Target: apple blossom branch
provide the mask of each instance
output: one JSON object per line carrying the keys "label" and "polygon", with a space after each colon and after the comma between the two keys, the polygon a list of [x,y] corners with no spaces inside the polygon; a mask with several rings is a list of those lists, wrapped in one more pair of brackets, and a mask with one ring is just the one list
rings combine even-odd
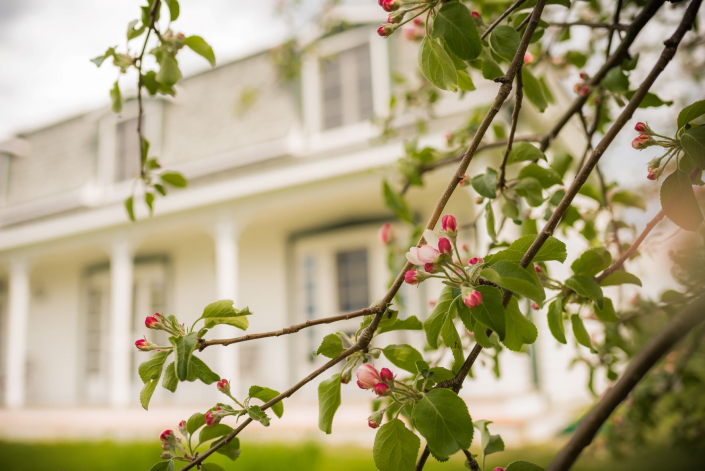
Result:
{"label": "apple blossom branch", "polygon": [[501,192],[505,186],[505,178],[507,161],[512,148],[513,142],[523,98],[523,90],[522,71],[520,66],[519,71],[516,76],[515,105],[512,114],[512,118],[510,130],[504,155],[500,168],[498,183],[498,187]]}
{"label": "apple blossom branch", "polygon": [[572,22],[548,22],[548,25],[554,27],[562,27],[583,26],[588,27],[594,29],[607,29],[611,31],[625,31],[629,28],[629,24],[611,23],[613,24],[605,23],[599,23],[584,21],[576,21]]}
{"label": "apple blossom branch", "polygon": [[[602,398],[580,422],[573,436],[569,442],[558,454],[546,471],[566,471],[572,466],[584,448],[590,444],[602,425],[645,375],[671,348],[691,331],[705,320],[705,296],[701,296],[688,307],[678,314],[650,340],[648,344],[636,355],[615,385],[605,393]],[[700,0],[693,1],[699,5]]]}

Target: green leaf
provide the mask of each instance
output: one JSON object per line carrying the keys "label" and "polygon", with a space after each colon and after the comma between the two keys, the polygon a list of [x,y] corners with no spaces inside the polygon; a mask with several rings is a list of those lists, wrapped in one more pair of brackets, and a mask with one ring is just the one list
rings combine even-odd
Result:
{"label": "green leaf", "polygon": [[423,356],[418,351],[409,345],[405,344],[395,344],[386,346],[383,350],[383,353],[388,360],[394,365],[407,371],[413,374],[417,373],[416,362],[419,361],[423,361]]}
{"label": "green leaf", "polygon": [[527,142],[519,142],[514,144],[509,154],[507,163],[511,164],[523,161],[532,161],[540,159],[546,159],[545,155],[535,146]]}
{"label": "green leaf", "polygon": [[414,469],[416,459],[420,446],[420,439],[411,431],[407,429],[404,423],[398,419],[394,419],[381,426],[376,434],[373,449],[373,457],[376,467],[381,471],[406,471]]}
{"label": "green leaf", "polygon": [[556,340],[561,343],[566,345],[567,341],[565,335],[565,331],[563,317],[563,297],[561,295],[551,303],[547,314],[547,318],[549,329]]}
{"label": "green leaf", "polygon": [[488,80],[493,80],[504,75],[504,72],[489,54],[485,54],[482,60],[481,69],[483,77]]}
{"label": "green leaf", "polygon": [[211,67],[215,67],[216,61],[214,53],[212,48],[202,37],[198,36],[190,36],[184,39],[184,44],[191,49],[191,50],[205,58],[210,63]]}
{"label": "green leaf", "polygon": [[602,289],[592,277],[581,275],[575,275],[565,281],[565,285],[574,290],[578,294],[584,297],[586,297],[594,301],[598,307],[602,308],[604,300]]}
{"label": "green leaf", "polygon": [[149,209],[150,213],[151,216],[153,212],[153,203],[155,199],[155,195],[154,194],[150,192],[146,192],[145,195],[145,203]]}
{"label": "green leaf", "polygon": [[485,206],[485,212],[486,226],[487,232],[492,241],[496,243],[495,217],[491,201],[488,201]]}
{"label": "green leaf", "polygon": [[587,62],[588,56],[577,51],[568,51],[565,55],[565,59],[570,63],[579,69],[583,68]]}
{"label": "green leaf", "polygon": [[463,70],[457,70],[458,78],[458,86],[461,90],[468,91],[473,91],[477,89],[471,77],[468,73]]}
{"label": "green leaf", "polygon": [[453,392],[447,389],[434,389],[428,393],[416,404],[413,414],[413,422],[418,431],[427,441],[428,446],[435,456],[448,457],[460,450],[469,448],[473,437],[473,425],[465,402]]}
{"label": "green leaf", "polygon": [[[519,238],[515,241],[506,249],[485,257],[485,263],[490,265],[502,260],[507,260],[519,262],[526,253],[537,237],[537,234],[529,234]],[[531,261],[536,262],[555,261],[564,262],[567,256],[566,246],[563,242],[552,236],[549,236]]]}
{"label": "green leaf", "polygon": [[233,326],[243,330],[247,329],[249,322],[246,316],[252,315],[248,308],[242,310],[234,309],[232,300],[220,300],[207,305],[204,309],[201,319],[205,319],[205,327],[209,329],[216,325],[224,324]]}
{"label": "green leaf", "polygon": [[160,177],[162,181],[174,187],[183,188],[187,186],[187,181],[185,177],[181,173],[175,172],[164,172]]}
{"label": "green leaf", "polygon": [[399,193],[392,189],[392,188],[386,180],[383,180],[383,196],[387,207],[393,211],[398,218],[406,222],[413,224],[414,220],[413,216],[404,197]]}
{"label": "green leaf", "polygon": [[574,335],[578,343],[594,351],[591,341],[590,337],[585,327],[582,319],[576,314],[571,315],[571,321]]}
{"label": "green leaf", "polygon": [[383,326],[381,321],[379,327],[377,330],[378,334],[380,334],[392,331],[405,330],[423,330],[423,325],[419,319],[415,316],[410,316],[404,319],[395,319],[392,323]]}
{"label": "green leaf", "polygon": [[189,434],[193,434],[200,428],[205,425],[205,415],[200,412],[195,413],[187,420],[186,429]]}
{"label": "green leaf", "polygon": [[189,381],[194,381],[198,379],[205,384],[209,385],[220,380],[220,376],[212,371],[202,360],[194,355],[192,355],[190,359],[188,378]]}
{"label": "green leaf", "polygon": [[[277,397],[280,393],[277,391],[269,388],[257,386],[251,386],[249,390],[249,397],[259,399],[263,402],[267,402]],[[277,417],[281,418],[284,412],[283,402],[279,401],[270,407]]]}
{"label": "green leaf", "polygon": [[521,71],[523,84],[523,90],[525,95],[529,101],[539,112],[543,113],[548,106],[548,101],[544,93],[542,86],[538,79],[529,71],[527,67],[522,67]]}
{"label": "green leaf", "polygon": [[163,351],[154,353],[150,359],[140,364],[138,368],[138,373],[144,384],[153,379],[158,379],[161,375],[162,369],[167,357],[171,354],[171,350],[165,350]]}
{"label": "green leaf", "polygon": [[602,194],[600,190],[594,186],[589,184],[584,184],[577,193],[590,198],[601,204],[603,203]]}
{"label": "green leaf", "polygon": [[634,284],[642,287],[642,282],[637,276],[622,270],[618,270],[609,275],[599,282],[601,286],[614,286],[624,284]]}
{"label": "green leaf", "polygon": [[[203,463],[201,469],[201,471],[225,471],[225,469],[219,465],[214,463]],[[216,452],[222,453],[219,450],[230,446],[230,444],[229,444],[222,447],[218,450],[216,450]],[[238,450],[238,457],[239,455],[239,449]],[[233,439],[236,440],[237,438]],[[234,442],[229,442],[232,443]],[[239,443],[238,446],[239,447]]]}
{"label": "green leaf", "polygon": [[[216,452],[221,454],[225,456],[234,461],[240,456],[241,452],[239,439],[235,436],[230,442],[216,449]],[[210,468],[214,471],[226,471],[221,467],[212,463],[205,463],[201,469],[201,471],[208,471],[207,465],[209,464],[217,466],[214,468]],[[213,441],[210,447],[212,448],[218,445],[219,441]]]}
{"label": "green leaf", "polygon": [[492,421],[482,420],[476,420],[473,424],[474,428],[478,429],[481,433],[481,447],[484,456],[488,456],[488,455],[503,451],[505,447],[502,438],[498,435],[491,435],[488,428],[489,424],[493,423]]}
{"label": "green leaf", "polygon": [[327,434],[332,434],[332,424],[334,416],[341,403],[341,374],[336,374],[327,380],[321,382],[318,388],[319,410],[319,419],[318,423],[319,429]]}
{"label": "green leaf", "polygon": [[172,361],[167,367],[164,373],[164,376],[162,382],[162,386],[166,389],[172,392],[172,393],[176,391],[178,384],[178,379],[176,375],[175,366],[175,362]]}
{"label": "green leaf", "polygon": [[475,319],[485,327],[489,328],[496,332],[500,339],[504,339],[506,334],[505,311],[502,301],[502,295],[499,290],[491,286],[484,286],[483,285],[475,287],[482,295],[482,303],[478,306],[474,308],[467,308]]}
{"label": "green leaf", "polygon": [[455,374],[459,371],[463,364],[465,359],[463,354],[462,343],[454,324],[454,316],[448,315],[441,329],[441,337],[445,345],[450,348],[454,359],[452,370]]}
{"label": "green leaf", "polygon": [[614,323],[619,322],[619,318],[616,314],[612,301],[609,297],[604,299],[604,304],[602,309],[595,307],[595,314],[598,318],[604,322]]}
{"label": "green leaf", "polygon": [[344,351],[343,343],[341,338],[335,334],[329,334],[324,337],[321,344],[316,352],[317,355],[321,355],[325,356],[329,358],[334,358]]}
{"label": "green leaf", "polygon": [[502,343],[509,349],[516,352],[520,352],[524,344],[532,344],[536,341],[538,334],[536,326],[527,318],[521,312],[516,298],[512,297],[505,311],[506,315],[506,335]]}
{"label": "green leaf", "polygon": [[539,181],[539,182],[544,189],[547,189],[553,186],[563,184],[562,179],[558,173],[553,168],[545,168],[533,163],[530,163],[521,169],[518,175],[519,180],[528,177],[532,177]]}
{"label": "green leaf", "polygon": [[660,195],[661,203],[664,211],[670,220],[682,228],[689,231],[696,231],[703,221],[703,216],[692,187],[692,183],[689,174],[679,170],[676,170],[664,180],[661,188]]}
{"label": "green leaf", "polygon": [[614,67],[610,69],[603,79],[601,83],[603,87],[610,91],[614,93],[620,94],[626,92],[629,88],[629,80],[620,67]]}
{"label": "green leaf", "polygon": [[434,349],[438,349],[438,337],[446,317],[447,317],[450,306],[454,298],[451,287],[445,286],[441,292],[441,293],[434,309],[430,316],[424,321],[423,325],[429,345]]}
{"label": "green leaf", "polygon": [[256,406],[251,406],[247,408],[247,412],[250,418],[255,421],[259,422],[266,427],[270,425],[270,420],[266,413],[258,406],[254,405]]}
{"label": "green leaf", "polygon": [[705,114],[705,100],[700,100],[682,109],[678,116],[677,123],[679,129],[692,121]]}
{"label": "green leaf", "polygon": [[550,167],[556,171],[562,179],[564,177],[572,162],[574,160],[572,156],[566,152],[562,151],[555,154],[551,163]]}
{"label": "green leaf", "polygon": [[[486,268],[481,272],[481,276],[487,280],[503,288],[528,298],[540,304],[545,300],[545,292],[542,286],[524,269],[516,262],[501,260],[495,264],[490,268]],[[532,271],[534,267],[529,267]]]}
{"label": "green leaf", "polygon": [[176,58],[167,53],[163,53],[160,63],[160,68],[155,77],[157,82],[165,86],[170,87],[176,84],[182,77]]}
{"label": "green leaf", "polygon": [[488,167],[485,174],[478,175],[472,178],[471,183],[477,193],[484,197],[492,199],[496,198],[496,184],[498,175],[497,171],[489,167]]}
{"label": "green leaf", "polygon": [[526,177],[518,181],[517,185],[514,186],[514,190],[521,196],[525,198],[528,204],[533,207],[539,207],[544,201],[541,184],[536,178],[530,177]]}
{"label": "green leaf", "polygon": [[171,337],[168,339],[174,347],[175,353],[175,366],[177,377],[180,381],[187,381],[188,376],[190,361],[194,351],[198,344],[196,331],[183,336]]}
{"label": "green leaf", "polygon": [[155,189],[160,195],[165,196],[166,196],[166,191],[164,187],[162,185],[158,184],[154,184],[154,187]]}
{"label": "green leaf", "polygon": [[[640,103],[638,107],[641,108],[655,107],[659,107],[664,105],[669,106],[674,103],[671,101],[665,101],[660,98],[656,95],[648,91],[647,93]],[[628,91],[625,95],[627,99],[631,100],[636,92],[636,90],[632,91]]]}
{"label": "green leaf", "polygon": [[525,461],[517,461],[510,463],[507,467],[505,471],[544,471],[544,469],[532,463]]}
{"label": "green leaf", "polygon": [[165,0],[170,12],[170,21],[174,21],[179,17],[180,9],[179,5],[178,0]]}
{"label": "green leaf", "polygon": [[640,195],[638,195],[627,190],[621,190],[614,193],[611,198],[612,203],[630,207],[635,207],[646,211],[646,204],[644,198]]}
{"label": "green leaf", "polygon": [[135,28],[135,26],[139,20],[134,20],[129,23],[126,36],[128,41],[135,38],[140,36],[146,29],[145,25],[141,25],[139,28]]}
{"label": "green leaf", "polygon": [[98,67],[100,67],[105,60],[110,57],[113,57],[115,54],[115,48],[113,47],[109,47],[103,55],[99,56],[96,57],[90,60],[93,63]]}
{"label": "green leaf", "polygon": [[521,38],[518,32],[512,27],[505,25],[500,25],[495,28],[490,35],[489,43],[493,51],[500,57],[508,61],[512,60],[518,48]]}
{"label": "green leaf", "polygon": [[229,434],[233,431],[232,427],[225,424],[217,424],[213,426],[207,426],[202,428],[199,434],[199,443],[202,443],[225,436]]}
{"label": "green leaf", "polygon": [[165,461],[157,463],[149,470],[151,471],[174,471],[174,464],[173,460],[168,460],[170,461]]}
{"label": "green leaf", "polygon": [[433,37],[442,37],[452,52],[460,58],[468,61],[476,59],[482,53],[482,42],[476,25],[467,7],[460,3],[447,3],[438,10],[433,27]]}
{"label": "green leaf", "polygon": [[159,84],[156,80],[156,71],[148,71],[147,73],[142,75],[142,82],[145,87],[150,95],[154,96],[160,88]]}
{"label": "green leaf", "polygon": [[684,150],[693,161],[701,170],[705,168],[705,126],[696,126],[687,130],[682,134],[680,142]]}
{"label": "green leaf", "polygon": [[123,100],[119,86],[118,80],[116,80],[113,87],[110,91],[111,103],[111,111],[116,114],[121,112],[123,108]]}
{"label": "green leaf", "polygon": [[437,87],[444,90],[456,91],[458,81],[456,68],[452,60],[441,45],[433,39],[425,36],[419,49],[419,56],[418,60],[421,71],[428,81]]}
{"label": "green leaf", "polygon": [[148,405],[159,381],[159,378],[157,378],[146,382],[140,393],[140,403],[145,410],[148,410]]}
{"label": "green leaf", "polygon": [[612,261],[611,255],[605,248],[595,248],[585,252],[577,259],[572,263],[571,267],[575,275],[584,275],[588,277],[593,277],[598,273],[609,267]]}

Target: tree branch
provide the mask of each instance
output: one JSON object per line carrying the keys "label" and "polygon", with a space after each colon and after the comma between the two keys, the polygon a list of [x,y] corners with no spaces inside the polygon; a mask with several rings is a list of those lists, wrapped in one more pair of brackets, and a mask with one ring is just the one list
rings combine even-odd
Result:
{"label": "tree branch", "polygon": [[482,33],[481,38],[483,40],[488,36],[493,29],[497,26],[508,16],[522,4],[527,0],[518,0],[513,4],[506,10]]}
{"label": "tree branch", "polygon": [[498,182],[498,187],[501,192],[504,188],[505,184],[505,176],[507,160],[511,151],[518,120],[522,104],[523,92],[522,70],[520,66],[520,69],[516,76],[516,83],[517,85],[515,93],[515,106],[512,115],[512,119],[509,137],[508,136],[507,144],[502,162],[500,166],[500,170]]}
{"label": "tree branch", "polygon": [[137,59],[139,63],[137,67],[138,77],[137,92],[138,114],[137,132],[139,141],[138,143],[140,166],[140,175],[143,179],[145,176],[145,162],[142,161],[143,135],[142,127],[143,115],[143,101],[142,97],[143,79],[142,71],[143,59],[152,29],[156,31],[155,27],[156,15],[159,10],[161,0],[155,0],[149,14],[149,25],[147,25],[147,30],[144,43],[140,54]]}
{"label": "tree branch", "polygon": [[[663,357],[670,349],[693,329],[705,320],[705,296],[701,296],[688,307],[675,316],[667,325],[654,336],[651,340],[633,359],[621,377],[613,387],[609,389],[598,403],[581,421],[569,443],[562,449],[546,471],[567,471],[574,463],[584,448],[590,444],[602,425],[657,361]],[[699,0],[694,0],[692,4],[699,3]]]}
{"label": "tree branch", "polygon": [[588,27],[594,29],[607,29],[613,31],[627,31],[630,25],[626,24],[620,24],[596,23],[585,21],[576,21],[574,22],[548,22],[548,25],[554,27],[560,27],[583,26]]}

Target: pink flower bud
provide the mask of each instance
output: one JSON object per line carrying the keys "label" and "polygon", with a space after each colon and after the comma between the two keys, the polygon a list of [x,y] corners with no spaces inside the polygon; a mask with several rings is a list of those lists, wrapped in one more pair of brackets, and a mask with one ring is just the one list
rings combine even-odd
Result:
{"label": "pink flower bud", "polygon": [[392,227],[391,223],[386,223],[379,229],[378,236],[379,239],[382,244],[387,245],[393,238],[392,231]]}
{"label": "pink flower bud", "polygon": [[393,381],[394,377],[392,371],[387,368],[382,368],[380,371],[380,376],[383,382],[389,383]]}
{"label": "pink flower bud", "polygon": [[396,10],[400,8],[400,3],[396,0],[383,0],[382,5],[381,5],[384,10],[388,12],[391,12]]}
{"label": "pink flower bud", "polygon": [[218,390],[226,394],[230,392],[230,386],[228,380],[224,379],[219,380],[216,385]]}
{"label": "pink flower bud", "polygon": [[651,145],[651,138],[646,134],[641,134],[635,138],[632,142],[631,145],[634,149],[641,150]]}
{"label": "pink flower bud", "polygon": [[460,249],[463,251],[467,251],[468,250],[468,246],[467,243],[463,243],[460,245]]}
{"label": "pink flower bud", "polygon": [[429,307],[433,308],[433,306],[434,308],[437,302],[436,300],[429,300],[428,303]]}
{"label": "pink flower bud", "polygon": [[222,407],[218,406],[215,411],[210,411],[205,414],[205,418],[206,426],[211,427],[216,425],[220,422],[221,418],[218,414],[214,413],[222,410]]}
{"label": "pink flower bud", "polygon": [[424,270],[428,273],[432,274],[437,273],[438,269],[436,264],[430,263],[426,263],[424,266]]}
{"label": "pink flower bud", "polygon": [[437,263],[441,255],[439,251],[433,247],[429,245],[424,245],[419,247],[417,253],[418,259],[425,264],[426,263]]}
{"label": "pink flower bud", "polygon": [[413,20],[413,24],[416,26],[424,26],[424,20],[418,17]]}
{"label": "pink flower bud", "polygon": [[344,384],[348,384],[351,378],[349,376],[343,375],[345,376],[341,376],[341,383]]}
{"label": "pink flower bud", "polygon": [[390,14],[388,18],[387,22],[391,24],[396,24],[401,23],[403,19],[407,12],[406,10],[399,10]]}
{"label": "pink flower bud", "polygon": [[377,31],[378,35],[382,37],[387,37],[391,35],[398,27],[397,25],[388,23],[379,27]]}
{"label": "pink flower bud", "polygon": [[591,87],[587,86],[582,86],[579,91],[579,94],[584,97],[585,97],[589,96],[592,91]]}
{"label": "pink flower bud", "polygon": [[583,71],[582,70],[579,74],[579,77],[583,80],[587,80],[589,77],[587,73]]}
{"label": "pink flower bud", "polygon": [[468,261],[468,265],[473,266],[479,263],[484,263],[484,259],[483,258],[473,257]]}
{"label": "pink flower bud", "polygon": [[374,429],[378,428],[380,424],[370,419],[368,419],[368,426],[373,429]]}
{"label": "pink flower bud", "polygon": [[187,429],[187,421],[183,420],[179,422],[178,428],[180,433],[184,436],[186,436],[188,432]]}
{"label": "pink flower bud", "polygon": [[472,18],[476,19],[480,19],[481,18],[481,14],[477,11],[476,10],[472,10],[471,13]]}
{"label": "pink flower bud", "polygon": [[534,62],[534,57],[530,52],[526,52],[524,56],[524,64],[528,65]]}
{"label": "pink flower bud", "polygon": [[505,471],[505,468],[499,467],[498,467],[493,470],[494,471]]}
{"label": "pink flower bud", "polygon": [[648,129],[647,125],[646,124],[642,122],[638,122],[635,126],[635,130],[640,133],[646,133]]}
{"label": "pink flower bud", "polygon": [[475,308],[482,303],[482,295],[479,291],[475,290],[470,293],[463,296],[463,301],[467,306],[471,308]]}
{"label": "pink flower bud", "polygon": [[539,308],[540,307],[536,304],[538,303],[533,302],[531,306],[533,310],[538,310]]}
{"label": "pink flower bud", "polygon": [[410,270],[405,273],[405,282],[409,284],[414,285],[419,283],[422,281],[418,275],[419,272],[416,270]]}
{"label": "pink flower bud", "polygon": [[374,387],[374,391],[377,396],[385,396],[389,394],[390,388],[387,384],[383,383],[377,383]]}
{"label": "pink flower bud", "polygon": [[379,383],[381,378],[379,373],[371,364],[365,363],[360,366],[356,374],[358,381],[358,386],[363,389],[371,389],[375,387],[375,385]]}
{"label": "pink flower bud", "polygon": [[647,179],[652,180],[657,180],[658,176],[656,173],[652,172],[651,172],[647,174]]}
{"label": "pink flower bud", "polygon": [[464,186],[468,177],[466,173],[465,175],[463,175],[458,183],[459,186]]}
{"label": "pink flower bud", "polygon": [[536,273],[538,274],[542,273],[542,270],[540,266],[536,265],[534,267]]}
{"label": "pink flower bud", "polygon": [[440,253],[446,255],[451,254],[452,252],[452,246],[450,240],[444,237],[439,239],[438,248]]}
{"label": "pink flower bud", "polygon": [[154,330],[159,323],[159,319],[156,317],[150,316],[145,319],[145,325],[146,327]]}
{"label": "pink flower bud", "polygon": [[176,438],[174,436],[174,432],[169,429],[164,431],[160,434],[160,440],[164,443],[168,443],[172,438]]}
{"label": "pink flower bud", "polygon": [[143,351],[147,351],[149,350],[148,343],[146,339],[140,339],[135,342],[135,346],[140,350]]}
{"label": "pink flower bud", "polygon": [[449,234],[453,234],[457,233],[457,222],[456,218],[452,215],[445,215],[442,219],[442,227],[443,231]]}

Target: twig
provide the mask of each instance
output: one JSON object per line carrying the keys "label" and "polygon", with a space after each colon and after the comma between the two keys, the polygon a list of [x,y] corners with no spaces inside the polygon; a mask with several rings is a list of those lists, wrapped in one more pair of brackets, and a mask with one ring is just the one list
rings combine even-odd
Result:
{"label": "twig", "polygon": [[498,187],[501,192],[504,188],[505,182],[506,167],[509,155],[511,151],[515,133],[522,104],[523,93],[522,68],[521,66],[516,76],[515,106],[512,115],[512,119],[509,137],[508,136],[507,144],[502,162],[500,166],[500,172],[498,182]]}
{"label": "twig", "polygon": [[472,456],[472,455],[469,450],[462,450],[466,457],[469,468],[473,471],[480,471],[480,467],[478,463]]}
{"label": "twig", "polygon": [[483,41],[496,26],[497,26],[508,16],[522,4],[527,0],[518,0],[513,4],[506,10],[482,33],[481,38]]}
{"label": "twig", "polygon": [[626,31],[630,25],[626,24],[619,24],[597,23],[585,21],[576,21],[572,22],[548,22],[548,25],[554,27],[560,27],[583,26],[588,27],[594,29],[607,29],[613,31],[617,30],[620,31]]}
{"label": "twig", "polygon": [[[671,348],[694,328],[705,320],[705,296],[701,296],[695,302],[675,316],[664,328],[660,330],[642,350],[636,355],[615,385],[609,390],[605,394],[595,407],[582,419],[569,443],[562,449],[547,469],[547,471],[567,471],[574,463],[584,448],[589,445],[602,425],[609,417],[616,408],[629,394],[632,390],[659,359],[663,357]],[[691,5],[695,4],[699,5],[700,0],[694,0]]]}
{"label": "twig", "polygon": [[143,136],[142,128],[143,114],[143,101],[142,97],[143,79],[142,71],[143,59],[151,32],[155,28],[156,14],[159,10],[161,0],[155,0],[149,14],[149,23],[144,42],[141,52],[137,59],[140,63],[137,67],[138,77],[137,91],[138,113],[137,133],[139,141],[138,144],[140,164],[140,175],[143,179],[145,176],[145,166],[142,160]]}
{"label": "twig", "polygon": [[209,340],[199,339],[199,351],[213,345],[220,345],[225,346],[246,341],[270,337],[277,337],[282,335],[293,334],[303,329],[317,325],[327,324],[378,313],[381,309],[377,306],[352,312],[345,314],[318,319],[308,320],[303,323],[294,325],[280,330],[248,335],[227,339],[215,339]]}

